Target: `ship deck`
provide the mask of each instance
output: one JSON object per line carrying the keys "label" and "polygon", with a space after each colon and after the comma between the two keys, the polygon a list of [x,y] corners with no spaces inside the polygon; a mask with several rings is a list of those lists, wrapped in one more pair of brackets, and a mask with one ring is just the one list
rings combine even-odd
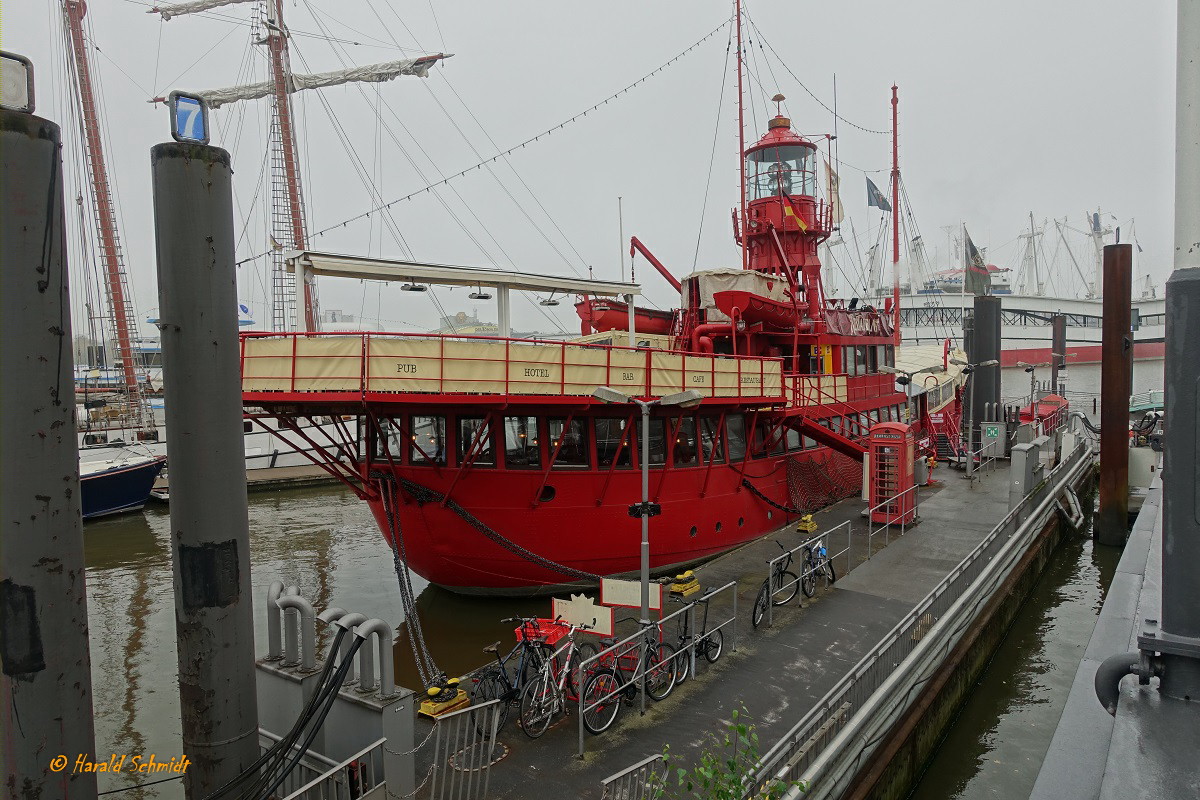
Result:
{"label": "ship deck", "polygon": [[[577,759],[578,721],[573,712],[537,740],[527,739],[511,721],[500,736],[510,754],[491,768],[489,797],[527,797],[530,781],[536,780],[542,797],[601,797],[601,781],[670,746],[672,755],[690,766],[710,744],[710,735],[721,731],[733,712],[746,709],[764,750],[780,738],[986,536],[1008,510],[1007,464],[1001,463],[996,470],[971,486],[961,473],[942,465],[934,474],[941,485],[920,490],[919,524],[866,559],[868,524],[861,514],[866,504],[854,497],[813,515],[823,531],[850,520],[851,524],[850,574],[845,575],[846,555],[835,560],[840,579],[798,607],[796,601],[774,610],[774,626],[752,629],[749,619],[754,599],[765,576],[766,560],[780,554],[775,539],[794,547],[810,535],[796,532],[792,523],[695,570],[706,591],[736,580],[738,599],[736,636],[726,636],[724,654],[716,664],[697,664],[697,678],[683,683],[662,703],[647,702],[646,715],[638,717],[638,701],[624,708],[613,727],[600,736],[586,736],[586,756]],[[843,532],[828,545],[833,554],[846,545]],[[418,723],[417,741],[426,735],[426,722]],[[428,765],[418,764],[418,776]]]}

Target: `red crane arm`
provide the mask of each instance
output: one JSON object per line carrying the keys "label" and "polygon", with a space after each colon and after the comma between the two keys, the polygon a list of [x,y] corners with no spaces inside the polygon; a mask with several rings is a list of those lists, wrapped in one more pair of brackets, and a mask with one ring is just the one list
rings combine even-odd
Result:
{"label": "red crane arm", "polygon": [[676,291],[682,292],[682,286],[679,280],[674,277],[667,269],[640,241],[636,236],[631,237],[630,252],[631,259],[639,251]]}

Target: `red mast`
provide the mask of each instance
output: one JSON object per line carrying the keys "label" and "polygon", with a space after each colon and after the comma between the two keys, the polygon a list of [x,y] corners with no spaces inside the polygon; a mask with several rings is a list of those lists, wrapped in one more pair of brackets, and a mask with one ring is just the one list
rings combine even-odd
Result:
{"label": "red mast", "polygon": [[[307,249],[296,150],[296,142],[290,104],[290,70],[286,30],[283,21],[283,0],[272,0],[274,19],[268,21],[267,40],[272,68],[273,99],[278,139],[280,164],[286,197],[288,243],[292,249]],[[277,330],[286,330],[290,321],[282,310],[289,307],[294,296],[294,285],[285,280],[285,273],[280,269],[276,269],[273,281],[274,324]],[[316,331],[316,324],[312,294],[309,285],[303,287],[305,327],[309,331]],[[298,273],[291,280],[303,280]]]}
{"label": "red mast", "polygon": [[101,127],[83,30],[83,19],[87,11],[85,0],[64,0],[64,12],[70,40],[82,110],[81,117],[82,136],[85,145],[93,199],[97,218],[101,260],[104,266],[110,314],[122,363],[123,380],[127,396],[127,419],[129,424],[139,429],[149,424],[144,413],[144,402],[137,374],[132,341],[133,333],[132,320],[134,315],[124,267],[115,214],[100,132]]}
{"label": "red mast", "polygon": [[739,232],[739,240],[742,251],[742,269],[749,269],[746,236],[746,191],[745,154],[743,92],[743,59],[741,25],[741,0],[735,0],[737,51],[738,99],[738,140],[740,209]]}
{"label": "red mast", "polygon": [[898,163],[898,106],[897,85],[892,86],[892,122],[893,165],[891,174],[892,184],[892,202],[893,264],[893,316],[895,341],[898,347],[901,341],[900,322],[900,302],[899,269],[898,264],[900,255],[899,236],[899,178],[900,174]]}

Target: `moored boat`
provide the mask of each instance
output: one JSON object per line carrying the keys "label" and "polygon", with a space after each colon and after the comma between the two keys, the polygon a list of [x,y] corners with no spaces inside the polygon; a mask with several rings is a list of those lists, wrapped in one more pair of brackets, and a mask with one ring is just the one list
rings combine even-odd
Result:
{"label": "moored boat", "polygon": [[[894,308],[857,307],[824,297],[817,247],[832,232],[831,203],[817,195],[817,148],[778,114],[758,142],[742,149],[745,178],[737,231],[742,267],[698,271],[683,279],[668,338],[629,332],[629,344],[524,340],[507,337],[361,333],[243,334],[243,400],[290,425],[319,414],[356,414],[359,434],[344,441],[345,461],[323,463],[365,499],[400,561],[433,583],[463,593],[530,594],[594,584],[603,576],[634,574],[639,562],[643,451],[652,507],[650,566],[658,574],[699,562],[760,536],[802,514],[860,491],[868,431],[880,422],[912,423],[931,452],[935,433],[953,434],[964,376],[942,345],[908,348],[898,360]],[[505,299],[510,289],[573,291],[585,297],[621,296],[631,304],[638,286],[578,280],[549,285],[544,278],[408,262],[378,262],[388,274],[433,284],[497,286]],[[293,257],[294,269],[319,274],[368,276],[371,260],[305,251]],[[637,401],[655,403],[645,425]],[[923,381],[896,380],[920,372]]]}

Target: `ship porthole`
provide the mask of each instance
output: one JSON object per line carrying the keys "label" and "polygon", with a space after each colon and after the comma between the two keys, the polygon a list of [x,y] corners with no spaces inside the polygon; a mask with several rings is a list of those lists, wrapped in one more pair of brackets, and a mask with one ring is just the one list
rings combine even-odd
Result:
{"label": "ship porthole", "polygon": [[722,524],[721,522],[717,522],[715,528],[716,532],[720,532],[722,529]]}
{"label": "ship porthole", "polygon": [[698,532],[697,526],[693,525],[690,529],[689,534],[690,537],[695,537]]}
{"label": "ship porthole", "polygon": [[744,526],[744,518],[739,517],[738,522],[738,526],[739,528]]}
{"label": "ship porthole", "polygon": [[773,512],[768,510],[767,515],[767,519],[770,520],[773,518]]}
{"label": "ship porthole", "polygon": [[553,500],[556,495],[556,491],[554,487],[550,485],[546,485],[542,490],[539,496],[539,502],[545,503]]}

